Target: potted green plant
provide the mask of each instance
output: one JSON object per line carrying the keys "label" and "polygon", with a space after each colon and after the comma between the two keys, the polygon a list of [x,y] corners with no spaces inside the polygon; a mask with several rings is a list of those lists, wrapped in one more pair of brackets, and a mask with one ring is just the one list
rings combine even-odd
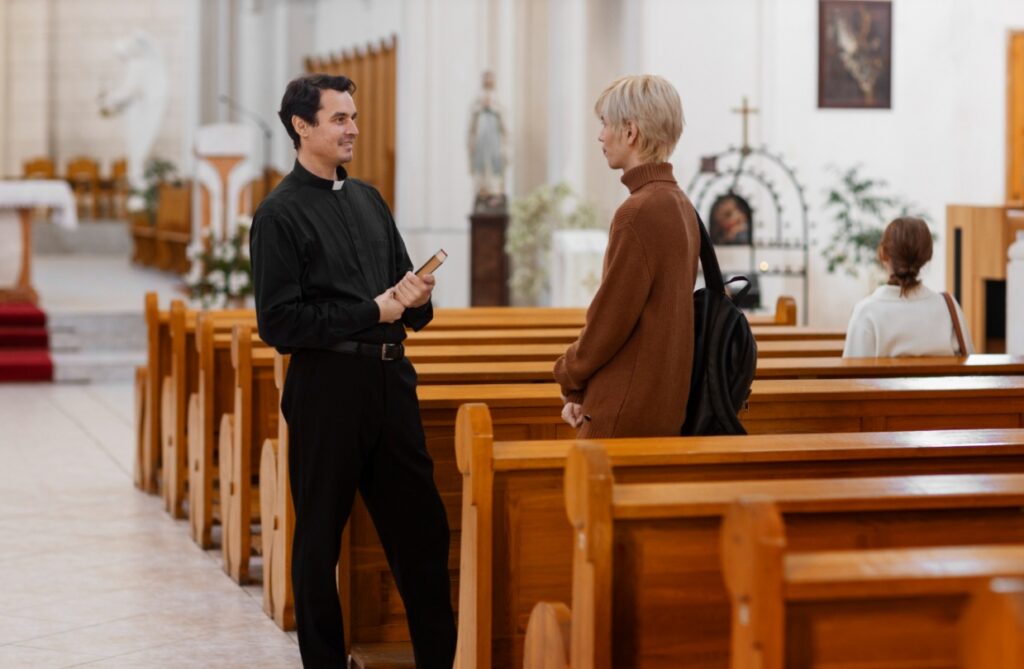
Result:
{"label": "potted green plant", "polygon": [[841,269],[851,276],[860,276],[866,269],[869,280],[883,272],[877,253],[883,231],[892,219],[903,216],[915,216],[929,222],[929,217],[916,206],[901,196],[891,193],[887,181],[865,176],[861,173],[862,166],[857,165],[844,170],[833,167],[829,170],[837,175],[839,181],[826,190],[825,210],[829,217],[836,222],[835,231],[822,252],[829,274]]}
{"label": "potted green plant", "polygon": [[535,304],[548,286],[548,271],[553,232],[557,230],[568,229],[600,229],[596,211],[593,206],[581,200],[566,183],[559,183],[554,185],[542,185],[524,197],[512,200],[510,211],[510,221],[507,233],[505,250],[512,262],[509,285],[514,304]]}
{"label": "potted green plant", "polygon": [[150,225],[155,225],[158,206],[159,192],[159,187],[162,182],[169,181],[176,186],[181,186],[181,180],[177,175],[177,169],[173,162],[161,158],[155,157],[147,161],[143,175],[145,186],[142,190],[132,190],[126,201],[126,209],[130,216],[144,217]]}

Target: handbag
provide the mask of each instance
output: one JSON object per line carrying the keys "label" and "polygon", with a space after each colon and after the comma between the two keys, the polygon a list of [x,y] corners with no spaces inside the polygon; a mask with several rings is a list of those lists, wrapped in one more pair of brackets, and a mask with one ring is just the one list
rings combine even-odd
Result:
{"label": "handbag", "polygon": [[959,349],[959,356],[964,357],[968,355],[966,346],[961,327],[957,314],[954,302],[952,296],[947,292],[941,292],[946,303],[953,325],[954,330],[957,338]]}

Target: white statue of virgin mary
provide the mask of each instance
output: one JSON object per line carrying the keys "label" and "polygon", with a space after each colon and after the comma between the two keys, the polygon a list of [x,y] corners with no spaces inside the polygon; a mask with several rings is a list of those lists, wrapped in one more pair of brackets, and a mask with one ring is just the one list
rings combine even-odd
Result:
{"label": "white statue of virgin mary", "polygon": [[126,147],[128,180],[133,190],[140,191],[145,189],[144,164],[157,137],[167,103],[168,86],[165,63],[162,53],[152,36],[141,30],[114,42],[114,53],[124,66],[122,80],[113,90],[101,92],[99,99],[100,111],[103,116],[124,116],[124,135]]}

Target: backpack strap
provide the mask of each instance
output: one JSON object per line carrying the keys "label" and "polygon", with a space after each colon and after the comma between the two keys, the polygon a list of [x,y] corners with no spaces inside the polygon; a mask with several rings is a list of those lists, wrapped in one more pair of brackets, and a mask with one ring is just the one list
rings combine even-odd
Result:
{"label": "backpack strap", "polygon": [[739,303],[751,288],[750,280],[744,276],[736,276],[725,282],[708,232],[695,206],[694,210],[700,232],[700,239],[701,243],[699,256],[705,281],[705,287],[710,291],[720,294],[725,293],[725,285],[741,281],[747,284],[730,298],[735,303]]}
{"label": "backpack strap", "polygon": [[699,226],[701,243],[699,256],[705,281],[705,285],[708,290],[718,293],[724,293],[724,285],[722,273],[707,230],[698,211],[694,206],[694,211]]}
{"label": "backpack strap", "polygon": [[959,355],[964,356],[968,355],[966,346],[963,334],[952,297],[949,293],[945,291],[941,293],[946,303],[957,339],[959,348]]}

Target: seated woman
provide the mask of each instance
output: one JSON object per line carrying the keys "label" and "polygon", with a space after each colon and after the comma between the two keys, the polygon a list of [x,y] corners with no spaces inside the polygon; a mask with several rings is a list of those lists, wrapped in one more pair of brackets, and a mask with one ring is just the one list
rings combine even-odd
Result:
{"label": "seated woman", "polygon": [[953,298],[949,298],[963,335],[965,351],[961,349],[945,294],[932,291],[921,283],[918,276],[920,270],[932,257],[932,237],[926,223],[918,218],[905,217],[893,220],[884,231],[878,251],[880,260],[890,275],[889,281],[855,306],[848,326],[843,357],[943,356],[966,355],[975,352],[963,313]]}

